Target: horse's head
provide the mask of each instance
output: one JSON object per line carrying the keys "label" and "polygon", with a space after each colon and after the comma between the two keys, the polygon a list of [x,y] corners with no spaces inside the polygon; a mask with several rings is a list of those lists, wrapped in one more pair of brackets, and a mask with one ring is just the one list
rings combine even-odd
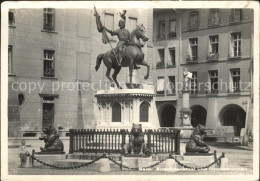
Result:
{"label": "horse's head", "polygon": [[145,34],[146,32],[145,27],[142,25],[144,24],[140,25],[136,25],[136,29],[135,30],[136,36],[137,38],[142,40],[144,42],[148,41],[149,39]]}

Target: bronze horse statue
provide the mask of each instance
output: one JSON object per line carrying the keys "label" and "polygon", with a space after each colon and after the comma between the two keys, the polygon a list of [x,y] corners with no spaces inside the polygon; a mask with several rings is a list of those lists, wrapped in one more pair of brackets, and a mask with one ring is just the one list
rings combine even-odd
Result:
{"label": "bronze horse statue", "polygon": [[[145,29],[143,25],[137,25],[135,29],[131,32],[130,37],[130,41],[124,51],[123,58],[121,65],[123,67],[129,67],[130,86],[132,87],[132,78],[133,66],[137,64],[138,65],[142,65],[147,67],[147,74],[143,77],[148,80],[149,75],[149,71],[150,67],[146,61],[144,61],[144,54],[141,49],[143,45],[142,43],[141,45],[140,39],[144,42],[148,41],[148,39],[145,34]],[[112,50],[110,50],[105,53],[99,54],[97,57],[95,69],[97,72],[99,68],[102,60],[106,67],[107,67],[106,76],[112,84],[114,81],[117,86],[117,87],[121,89],[117,80],[117,76],[121,69],[121,67],[117,66],[117,59],[114,54]],[[112,76],[113,79],[111,79],[110,74],[111,68],[113,68],[114,72]]]}

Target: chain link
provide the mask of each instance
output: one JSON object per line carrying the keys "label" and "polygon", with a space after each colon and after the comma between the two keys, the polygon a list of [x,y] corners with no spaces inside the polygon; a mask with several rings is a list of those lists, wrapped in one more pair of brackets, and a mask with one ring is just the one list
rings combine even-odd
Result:
{"label": "chain link", "polygon": [[[32,155],[28,154],[26,155],[30,157],[34,160],[35,160],[40,163],[47,166],[59,169],[75,169],[83,167],[90,165],[103,158],[107,158],[108,159],[117,165],[121,168],[124,168],[136,171],[140,169],[139,168],[129,167],[120,163],[119,163],[115,160],[111,158],[106,156],[106,154],[104,154],[101,156],[91,161],[92,162],[84,163],[85,164],[69,167],[62,167],[54,165],[49,164],[42,161]],[[157,166],[162,163],[166,160],[168,159],[172,159],[175,160],[176,163],[185,168],[196,170],[199,170],[208,168],[214,164],[219,162],[224,156],[222,155],[213,162],[203,167],[192,167],[184,164],[179,161],[174,157],[171,155],[168,156],[168,157],[161,160],[151,165],[146,167],[142,167],[142,169],[147,169],[152,168],[156,166]]]}
{"label": "chain link", "polygon": [[44,162],[41,160],[40,160],[32,155],[31,154],[27,154],[27,156],[31,157],[32,159],[42,164],[53,168],[62,169],[76,169],[90,165],[94,163],[102,158],[104,158],[107,156],[103,155],[101,156],[91,161],[92,162],[85,163],[81,165],[74,166],[68,167],[62,167],[54,165],[49,164]]}

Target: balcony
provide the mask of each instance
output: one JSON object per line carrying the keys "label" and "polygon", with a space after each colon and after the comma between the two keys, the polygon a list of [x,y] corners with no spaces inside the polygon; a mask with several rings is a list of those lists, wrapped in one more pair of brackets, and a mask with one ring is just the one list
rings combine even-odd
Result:
{"label": "balcony", "polygon": [[219,58],[219,54],[218,53],[214,53],[210,52],[207,58],[209,61],[217,61]]}
{"label": "balcony", "polygon": [[157,41],[166,40],[166,35],[164,34],[161,34],[157,35]]}
{"label": "balcony", "polygon": [[188,30],[192,31],[193,30],[198,30],[199,28],[199,21],[195,22],[190,23],[189,21],[188,26]]}
{"label": "balcony", "polygon": [[167,63],[166,66],[166,68],[175,68],[176,66],[176,64],[174,63]]}
{"label": "balcony", "polygon": [[176,38],[176,32],[170,32],[168,35],[168,39],[171,39]]}
{"label": "balcony", "polygon": [[239,59],[241,58],[242,54],[242,52],[237,52],[233,55],[232,56],[229,52],[228,57],[228,59],[232,60]]}
{"label": "balcony", "polygon": [[156,68],[157,69],[164,69],[165,67],[165,62],[163,61],[159,61],[158,63],[157,61]]}
{"label": "balcony", "polygon": [[208,27],[216,27],[220,26],[220,19],[218,18],[212,19],[214,18],[209,18],[208,21]]}
{"label": "balcony", "polygon": [[193,57],[189,55],[188,55],[186,59],[186,62],[190,64],[191,63],[197,63],[197,57],[193,56]]}
{"label": "balcony", "polygon": [[229,22],[230,24],[235,23],[240,23],[242,20],[241,15],[230,15],[229,18]]}

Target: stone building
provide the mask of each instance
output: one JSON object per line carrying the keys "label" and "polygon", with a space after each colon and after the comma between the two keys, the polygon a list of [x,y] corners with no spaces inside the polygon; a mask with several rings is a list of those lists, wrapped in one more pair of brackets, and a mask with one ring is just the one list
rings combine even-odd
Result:
{"label": "stone building", "polygon": [[[9,35],[8,58],[8,137],[25,136],[35,136],[40,133],[42,128],[48,125],[61,128],[65,131],[71,128],[95,128],[94,109],[93,105],[95,101],[94,94],[97,90],[107,87],[107,79],[105,76],[105,66],[102,65],[98,72],[95,71],[96,59],[97,55],[110,49],[110,44],[102,44],[102,35],[97,31],[93,8],[92,6],[88,9],[55,9],[51,8],[37,9],[10,9],[9,14]],[[146,10],[132,9],[127,11],[127,28],[132,31],[136,23],[142,23],[146,28],[148,37],[152,37],[152,10]],[[119,13],[123,10],[113,9],[106,10],[98,9],[102,22],[107,28],[112,29],[118,28]],[[145,47],[143,50],[146,56],[145,59],[150,63],[152,59],[152,48]],[[117,80],[125,82],[128,78],[128,70],[123,68]],[[116,46],[117,38],[109,36],[112,46]],[[140,69],[138,74],[136,73],[135,80],[138,81],[142,73],[146,69]]]}
{"label": "stone building", "polygon": [[[252,60],[253,11],[249,9],[177,9],[179,10],[171,9],[166,10],[160,9],[155,9],[153,26],[154,28],[154,59],[153,64],[156,68],[153,73],[154,77],[154,84],[157,84],[157,92],[156,103],[161,126],[180,126],[179,110],[181,109],[181,97],[180,88],[176,83],[181,83],[183,78],[183,73],[184,67],[194,74],[191,80],[191,93],[190,104],[192,112],[192,116],[191,124],[194,126],[200,123],[204,125],[208,128],[213,128],[219,136],[226,132],[230,132],[235,136],[239,136],[241,128],[245,128],[252,129],[252,116],[250,116],[252,99],[251,89],[252,71]],[[166,86],[168,81],[173,82],[175,77],[176,89],[172,89]],[[176,115],[173,119],[171,115]]]}

